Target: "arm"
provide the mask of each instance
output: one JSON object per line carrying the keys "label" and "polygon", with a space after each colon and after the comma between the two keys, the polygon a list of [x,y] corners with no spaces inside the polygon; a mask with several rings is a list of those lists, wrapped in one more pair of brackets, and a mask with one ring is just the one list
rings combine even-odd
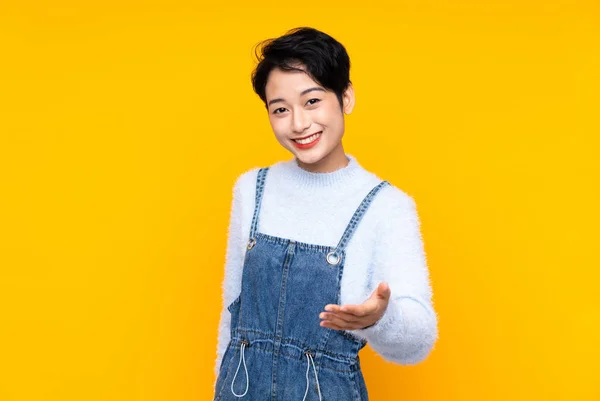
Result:
{"label": "arm", "polygon": [[230,322],[231,316],[227,308],[239,294],[241,290],[241,280],[246,241],[242,224],[242,207],[243,203],[241,187],[241,178],[240,176],[234,185],[233,190],[233,196],[230,213],[224,278],[222,284],[222,302],[221,315],[218,330],[218,334],[217,355],[214,368],[215,378],[214,386],[218,376],[223,356],[231,337],[230,328]]}
{"label": "arm", "polygon": [[438,336],[437,317],[432,305],[432,292],[429,281],[429,275],[415,202],[411,197],[402,193],[400,199],[395,198],[388,212],[387,218],[380,222],[379,232],[381,239],[375,252],[374,261],[373,283],[376,287],[382,280],[389,284],[391,294],[386,311],[377,323],[369,327],[354,331],[367,340],[372,348],[385,359],[396,363],[408,365],[420,362],[426,358],[433,348]]}

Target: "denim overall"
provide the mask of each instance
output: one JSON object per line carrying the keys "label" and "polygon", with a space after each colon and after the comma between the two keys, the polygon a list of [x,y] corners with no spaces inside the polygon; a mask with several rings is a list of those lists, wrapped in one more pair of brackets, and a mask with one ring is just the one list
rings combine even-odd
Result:
{"label": "denim overall", "polygon": [[340,304],[340,287],[345,257],[345,248],[372,200],[379,190],[389,183],[385,180],[372,189],[356,210],[336,247],[304,243],[257,232],[260,207],[268,167],[259,170],[257,178],[255,208],[243,267],[241,293],[228,307],[231,317],[231,339],[224,353],[215,388],[215,401],[226,401],[242,399],[253,401],[368,401],[368,395],[361,369],[358,353],[367,343],[349,333],[320,326],[319,315],[327,304]]}

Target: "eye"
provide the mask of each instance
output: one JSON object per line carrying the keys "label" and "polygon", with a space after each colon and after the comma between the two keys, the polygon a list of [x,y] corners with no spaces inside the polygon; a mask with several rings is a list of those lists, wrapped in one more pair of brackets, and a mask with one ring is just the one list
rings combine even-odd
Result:
{"label": "eye", "polygon": [[279,114],[280,109],[281,110],[285,110],[285,108],[277,108],[279,109],[275,109],[273,112],[273,114]]}
{"label": "eye", "polygon": [[[312,105],[317,103],[321,101],[321,100],[317,98],[312,98],[314,99],[310,99],[307,103],[311,104]],[[314,101],[316,102],[313,102]],[[312,102],[314,103],[311,103]]]}

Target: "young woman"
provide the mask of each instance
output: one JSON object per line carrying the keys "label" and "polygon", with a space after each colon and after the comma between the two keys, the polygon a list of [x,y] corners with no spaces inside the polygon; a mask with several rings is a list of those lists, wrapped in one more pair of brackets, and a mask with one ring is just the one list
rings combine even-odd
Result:
{"label": "young woman", "polygon": [[216,365],[215,400],[290,401],[298,400],[357,401],[369,400],[358,353],[367,343],[386,360],[401,364],[414,364],[426,359],[437,339],[437,317],[432,305],[429,276],[415,203],[409,195],[363,168],[354,156],[345,153],[342,143],[345,114],[350,114],[356,101],[349,76],[350,62],[345,48],[331,36],[311,28],[296,28],[273,40],[267,40],[252,78],[254,90],[265,104],[275,139],[295,157],[264,168],[254,168],[242,174],[235,183],[231,211]]}

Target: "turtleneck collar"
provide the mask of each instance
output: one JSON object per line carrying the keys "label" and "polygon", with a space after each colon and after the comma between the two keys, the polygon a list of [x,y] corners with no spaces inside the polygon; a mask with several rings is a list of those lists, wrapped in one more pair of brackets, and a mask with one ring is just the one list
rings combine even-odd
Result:
{"label": "turtleneck collar", "polygon": [[311,172],[300,167],[295,157],[292,159],[282,163],[282,167],[284,167],[286,171],[297,186],[305,189],[323,187],[334,188],[343,187],[351,183],[357,178],[360,173],[365,171],[353,155],[345,154],[349,160],[349,164],[332,172],[320,173],[322,172]]}

